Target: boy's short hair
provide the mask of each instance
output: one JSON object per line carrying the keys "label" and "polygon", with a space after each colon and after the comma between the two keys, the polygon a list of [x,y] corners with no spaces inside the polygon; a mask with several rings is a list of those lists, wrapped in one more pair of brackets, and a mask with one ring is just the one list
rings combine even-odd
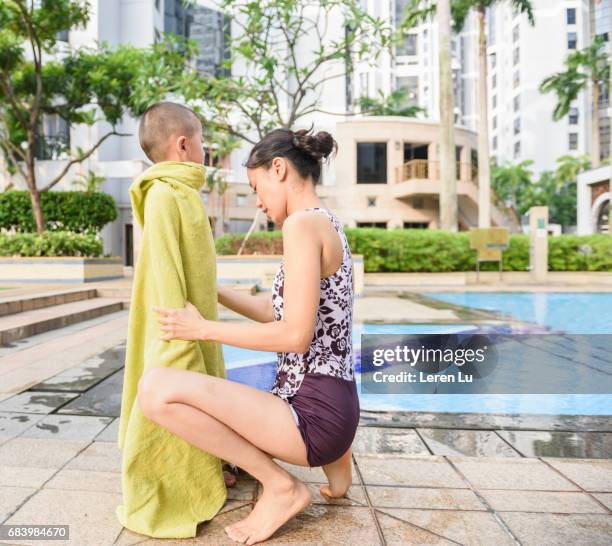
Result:
{"label": "boy's short hair", "polygon": [[173,134],[178,134],[191,137],[202,124],[194,111],[180,104],[169,102],[159,102],[149,107],[142,115],[139,128],[139,138],[141,147],[148,158],[155,163],[164,160],[163,155],[169,139]]}

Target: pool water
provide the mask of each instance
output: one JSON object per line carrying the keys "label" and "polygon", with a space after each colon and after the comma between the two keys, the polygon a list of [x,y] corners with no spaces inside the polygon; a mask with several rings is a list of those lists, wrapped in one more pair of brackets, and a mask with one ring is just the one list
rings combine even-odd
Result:
{"label": "pool water", "polygon": [[[493,311],[537,326],[540,332],[543,327],[553,331],[577,334],[597,333],[601,334],[612,333],[612,293],[435,293],[427,292],[422,295],[444,302]],[[376,411],[403,411],[554,414],[589,415],[612,415],[612,395],[515,395],[373,394],[360,393],[360,404],[362,409]],[[247,350],[225,345],[224,350],[228,379],[251,385],[267,391],[275,379],[276,353]],[[360,334],[401,334],[450,333],[476,331],[479,327],[469,324],[379,324],[355,323],[353,330],[353,342],[356,355],[357,384],[360,383],[359,366]]]}

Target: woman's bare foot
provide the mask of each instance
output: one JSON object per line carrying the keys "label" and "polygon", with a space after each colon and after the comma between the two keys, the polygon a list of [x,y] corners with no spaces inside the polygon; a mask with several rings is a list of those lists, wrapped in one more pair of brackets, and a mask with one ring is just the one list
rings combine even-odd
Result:
{"label": "woman's bare foot", "polygon": [[249,546],[267,539],[281,526],[309,505],[311,501],[311,495],[307,487],[300,481],[291,476],[282,483],[275,483],[265,487],[262,496],[248,517],[224,529],[231,539]]}
{"label": "woman's bare foot", "polygon": [[339,459],[329,464],[322,467],[328,479],[329,485],[320,485],[320,492],[324,497],[333,498],[340,498],[345,496],[352,483],[352,470],[351,457],[352,451],[350,447]]}

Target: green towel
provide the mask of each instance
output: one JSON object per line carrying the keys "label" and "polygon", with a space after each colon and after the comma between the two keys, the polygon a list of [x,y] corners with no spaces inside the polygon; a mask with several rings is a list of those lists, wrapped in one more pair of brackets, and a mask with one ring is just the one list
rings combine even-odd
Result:
{"label": "green towel", "polygon": [[122,478],[123,504],[117,507],[116,515],[123,526],[135,532],[158,538],[186,538],[196,536],[197,523],[212,519],[225,503],[227,492],[223,478],[221,460],[189,444],[144,416],[136,399],[138,383],[145,370],[160,366],[193,371],[225,378],[226,373],[221,345],[215,342],[173,340],[164,342],[153,306],[180,308],[188,300],[194,304],[205,318],[217,321],[216,253],[209,221],[198,191],[204,183],[204,166],[189,162],[162,162],[150,167],[129,188],[134,216],[143,229],[140,252],[135,269],[131,299],[118,444],[122,452]]}

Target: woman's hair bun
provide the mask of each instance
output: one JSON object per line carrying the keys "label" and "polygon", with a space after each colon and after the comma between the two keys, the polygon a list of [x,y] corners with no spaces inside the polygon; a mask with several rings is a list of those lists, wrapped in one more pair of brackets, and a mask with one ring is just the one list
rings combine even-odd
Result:
{"label": "woman's hair bun", "polygon": [[295,148],[308,155],[318,161],[327,158],[333,151],[337,151],[337,143],[329,133],[325,131],[320,131],[314,134],[312,128],[295,131],[292,141]]}

